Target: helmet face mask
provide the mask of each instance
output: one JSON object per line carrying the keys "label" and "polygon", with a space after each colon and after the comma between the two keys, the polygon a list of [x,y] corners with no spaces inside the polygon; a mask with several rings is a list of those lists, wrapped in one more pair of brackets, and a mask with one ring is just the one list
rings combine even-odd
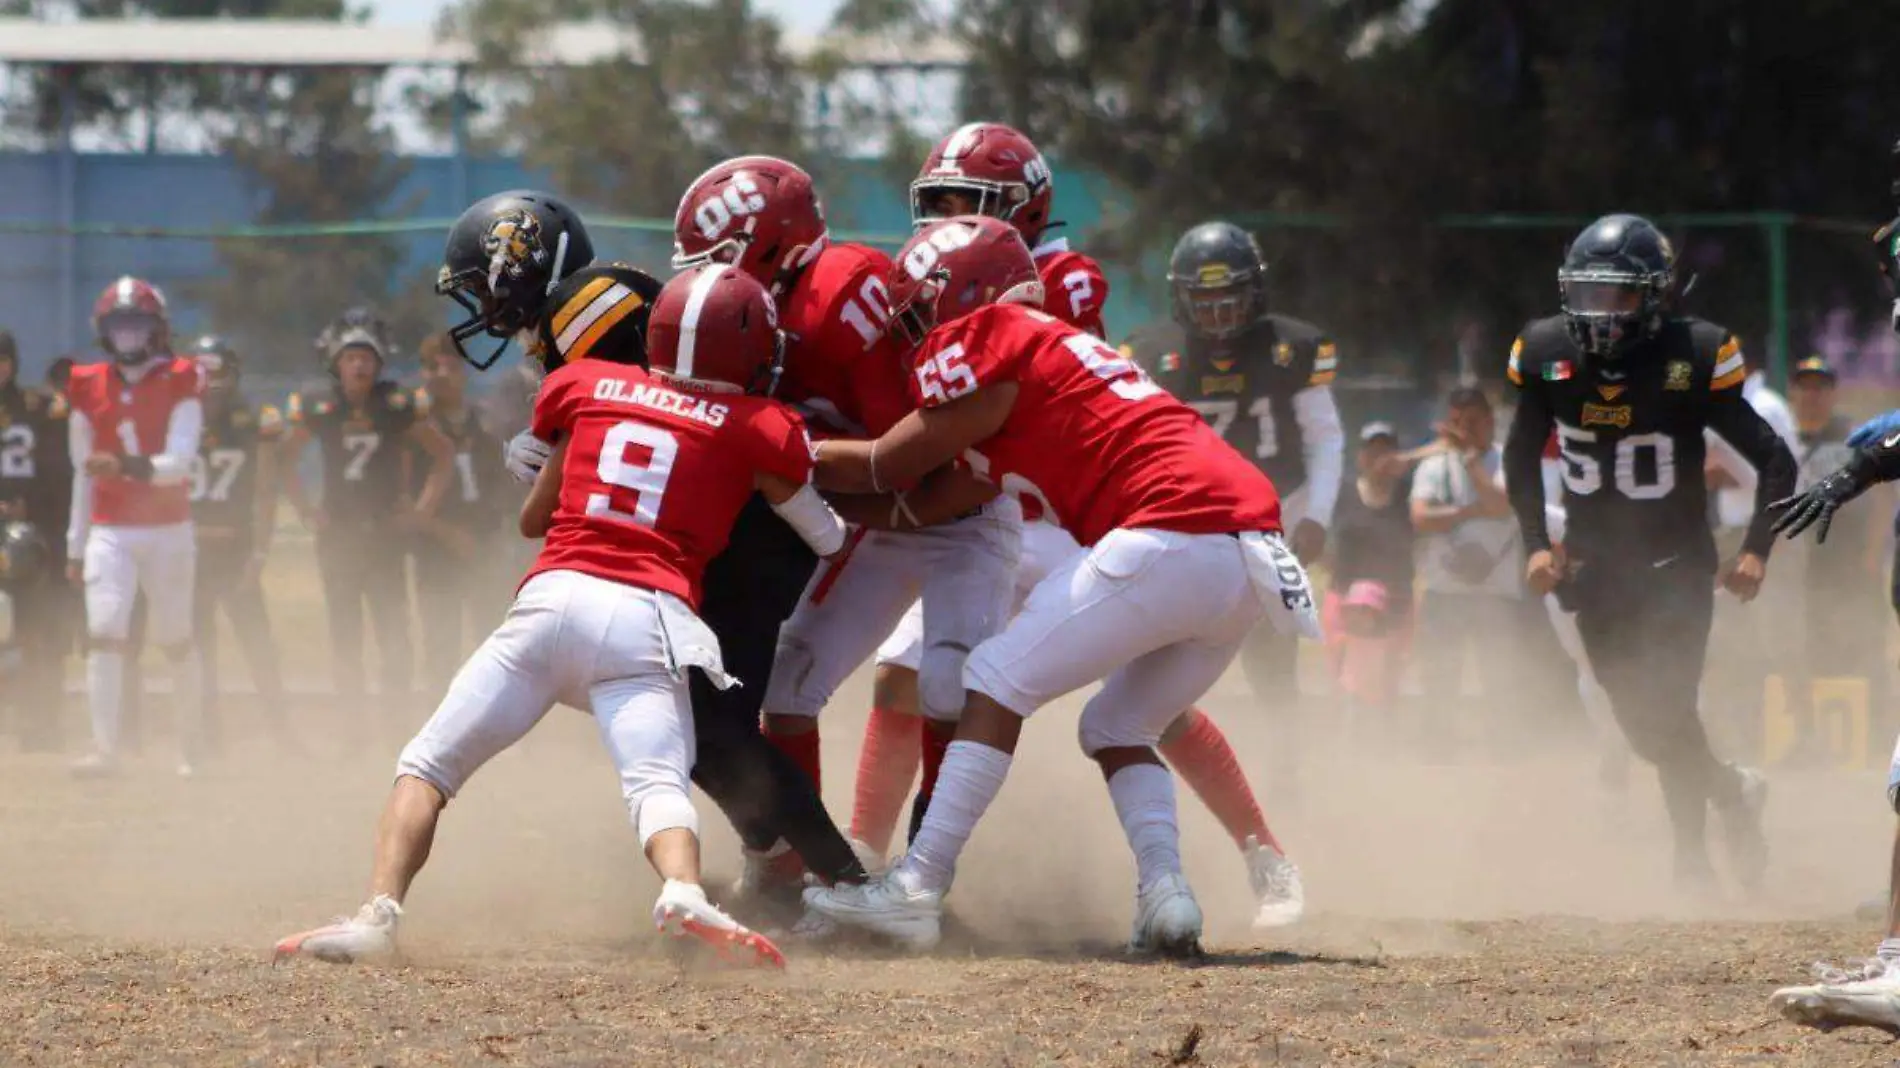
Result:
{"label": "helmet face mask", "polygon": [[168,353],[171,343],[167,305],[162,293],[148,282],[126,275],[108,286],[94,302],[91,319],[95,337],[102,349],[122,367],[135,367]]}
{"label": "helmet face mask", "polygon": [[1218,221],[1198,225],[1181,236],[1171,254],[1168,274],[1175,320],[1193,335],[1214,340],[1227,340],[1246,332],[1267,313],[1265,260],[1251,234],[1232,224]]}
{"label": "helmet face mask", "polygon": [[1569,334],[1586,356],[1616,360],[1656,332],[1667,310],[1674,281],[1674,253],[1666,237],[1644,218],[1628,215],[1611,215],[1595,221],[1574,240],[1558,273],[1561,307]]}
{"label": "helmet face mask", "polygon": [[934,145],[910,188],[913,227],[917,229],[950,217],[977,215],[1003,220],[1015,228],[1027,244],[1036,244],[1052,225],[1053,183],[1051,171],[1036,145],[1018,130],[1000,123],[976,122],[959,127]]}

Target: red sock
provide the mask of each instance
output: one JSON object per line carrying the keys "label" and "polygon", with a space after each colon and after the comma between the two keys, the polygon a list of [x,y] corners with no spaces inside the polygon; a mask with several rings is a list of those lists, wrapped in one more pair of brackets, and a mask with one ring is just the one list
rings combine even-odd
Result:
{"label": "red sock", "polygon": [[773,745],[790,758],[810,779],[815,789],[822,793],[820,754],[820,735],[815,722],[813,729],[807,732],[782,734],[768,733],[767,737]]}
{"label": "red sock", "polygon": [[851,829],[851,837],[866,844],[879,855],[887,855],[905,799],[918,770],[923,722],[920,716],[874,707],[867,723],[857,773]]}
{"label": "red sock", "polygon": [[1216,817],[1238,846],[1244,849],[1249,836],[1277,850],[1279,846],[1268,827],[1261,809],[1230,744],[1216,725],[1197,708],[1186,711],[1189,723],[1179,736],[1159,746],[1162,756]]}

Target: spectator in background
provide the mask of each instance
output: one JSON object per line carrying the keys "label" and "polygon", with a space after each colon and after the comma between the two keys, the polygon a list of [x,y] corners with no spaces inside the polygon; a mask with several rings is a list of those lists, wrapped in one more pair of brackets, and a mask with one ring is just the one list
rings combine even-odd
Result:
{"label": "spectator in background", "polygon": [[[417,395],[417,411],[447,439],[453,449],[454,471],[440,508],[420,531],[414,557],[424,679],[433,686],[445,687],[479,638],[489,631],[506,604],[495,596],[508,588],[508,580],[497,573],[496,562],[507,558],[495,544],[524,497],[502,467],[502,443],[483,428],[467,397],[468,365],[457,355],[445,334],[431,335],[421,346],[422,386]],[[428,459],[412,450],[411,477],[427,469]]]}
{"label": "spectator in background", "polygon": [[[1881,500],[1857,514],[1838,517],[1825,544],[1805,539],[1784,546],[1781,551],[1794,550],[1798,580],[1787,584],[1803,601],[1804,640],[1796,646],[1804,654],[1797,684],[1791,685],[1790,704],[1799,708],[1852,694],[1871,715],[1884,706],[1887,631],[1881,621],[1887,610],[1881,591],[1886,527],[1893,513],[1890,485],[1867,491]],[[1797,363],[1790,378],[1790,398],[1798,437],[1793,451],[1799,464],[1797,488],[1804,489],[1844,465],[1853,453],[1845,442],[1856,423],[1837,412],[1837,374],[1827,359],[1815,354]]]}
{"label": "spectator in background", "polygon": [[[1776,631],[1788,619],[1799,618],[1800,568],[1772,568],[1754,604],[1731,598],[1718,598],[1711,626],[1706,688],[1709,699],[1708,726],[1723,734],[1723,744],[1729,748],[1752,747],[1761,718],[1766,679],[1777,672],[1785,678],[1798,666],[1798,652]],[[1712,491],[1712,518],[1719,557],[1725,561],[1735,559],[1753,515],[1757,472],[1725,439],[1709,430],[1705,480]],[[1800,454],[1795,418],[1785,398],[1767,385],[1765,375],[1751,363],[1742,387],[1743,399],[1772,427],[1798,458]]]}
{"label": "spectator in background", "polygon": [[[1542,606],[1523,589],[1524,557],[1520,532],[1503,487],[1495,413],[1489,398],[1478,388],[1461,387],[1449,393],[1447,415],[1432,453],[1421,459],[1411,482],[1410,515],[1420,546],[1419,566],[1422,589],[1415,648],[1431,741],[1451,748],[1461,742],[1452,715],[1466,704],[1460,696],[1467,659],[1476,669],[1482,689],[1480,728],[1497,747],[1515,744],[1559,699],[1546,644],[1555,645]],[[1573,673],[1561,685],[1573,685]],[[1573,692],[1564,706],[1574,706]]]}
{"label": "spectator in background", "polygon": [[1401,453],[1391,424],[1373,421],[1360,430],[1355,479],[1342,487],[1334,515],[1332,572],[1324,617],[1329,658],[1337,686],[1355,706],[1371,708],[1389,708],[1412,640],[1415,569],[1413,554],[1414,539],[1407,482],[1413,457]]}
{"label": "spectator in background", "polygon": [[49,366],[47,374],[47,385],[49,390],[63,399],[67,396],[71,374],[77,361],[73,356],[67,355],[55,359]]}

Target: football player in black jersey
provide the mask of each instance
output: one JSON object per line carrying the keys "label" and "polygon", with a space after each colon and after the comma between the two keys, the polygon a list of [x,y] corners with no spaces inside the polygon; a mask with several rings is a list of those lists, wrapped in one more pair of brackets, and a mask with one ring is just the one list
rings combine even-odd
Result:
{"label": "football player in black jersey", "polygon": [[[326,395],[289,397],[283,469],[285,494],[316,537],[319,572],[325,595],[338,697],[349,699],[364,694],[363,612],[366,606],[375,629],[382,696],[404,698],[412,692],[414,657],[409,624],[408,585],[399,548],[408,534],[432,522],[453,479],[453,450],[444,435],[416,414],[412,395],[381,375],[393,350],[386,328],[372,311],[349,309],[318,338],[317,346],[335,386]],[[426,479],[412,501],[404,491],[402,446],[411,443],[429,459]],[[312,505],[297,464],[310,442],[316,441],[322,464],[321,504]]]}
{"label": "football player in black jersey", "polygon": [[[23,541],[29,536],[45,541],[48,565],[54,577],[66,574],[65,539],[56,533],[64,529],[71,503],[73,468],[64,446],[68,436],[66,400],[58,393],[27,388],[18,381],[20,361],[13,335],[0,329],[0,522],[18,522],[17,537]],[[74,638],[77,602],[72,586],[58,581],[22,583],[11,593],[14,629],[21,655],[21,676],[4,688],[13,709],[13,725],[23,749],[39,753],[59,749],[64,660]]]}
{"label": "football player in black jersey", "polygon": [[522,498],[502,467],[502,443],[484,429],[466,394],[468,367],[443,334],[427,338],[420,348],[423,384],[415,393],[417,410],[448,439],[454,451],[453,478],[438,513],[417,538],[413,554],[424,678],[432,688],[446,685],[492,617],[505,608],[496,595],[509,589],[509,579],[495,566],[509,558],[496,544]]}
{"label": "football player in black jersey", "polygon": [[[1330,385],[1336,375],[1336,347],[1324,331],[1313,325],[1270,311],[1266,288],[1267,263],[1252,235],[1231,223],[1214,221],[1187,230],[1171,254],[1172,321],[1143,327],[1122,348],[1168,391],[1200,412],[1218,434],[1266,473],[1281,497],[1283,521],[1296,554],[1310,566],[1322,556],[1344,472],[1344,431]],[[1273,707],[1287,738],[1279,747],[1278,777],[1291,790],[1298,772],[1296,734],[1299,725],[1298,638],[1261,626],[1250,635],[1240,657],[1255,696]]]}
{"label": "football player in black jersey", "polygon": [[[1656,766],[1674,833],[1676,877],[1692,887],[1713,879],[1704,832],[1711,804],[1721,818],[1732,869],[1744,886],[1758,887],[1765,869],[1766,847],[1761,824],[1767,785],[1758,773],[1718,760],[1705,733],[1697,705],[1717,582],[1745,601],[1758,593],[1771,545],[1769,506],[1793,490],[1796,464],[1787,445],[1741,396],[1746,370],[1738,339],[1718,325],[1672,312],[1676,269],[1670,242],[1653,224],[1635,215],[1609,215],[1588,226],[1575,240],[1559,273],[1563,312],[1528,324],[1512,348],[1507,374],[1520,396],[1504,454],[1507,487],[1528,551],[1527,581],[1539,596],[1554,589],[1575,618],[1585,653],[1634,752]],[[1719,562],[1708,515],[1705,430],[1713,430],[1759,471],[1755,518],[1735,560]],[[1567,529],[1562,549],[1553,547],[1546,525],[1541,456],[1554,428],[1561,454]]]}
{"label": "football player in black jersey", "polygon": [[205,421],[199,456],[189,483],[200,563],[197,569],[195,608],[204,679],[206,741],[214,747],[222,743],[216,614],[221,608],[243,652],[256,692],[257,703],[280,743],[287,741],[280,662],[260,581],[274,531],[278,488],[277,467],[286,421],[276,405],[254,405],[241,393],[241,363],[238,353],[221,336],[201,336],[191,349],[205,377]]}
{"label": "football player in black jersey", "polygon": [[[450,331],[450,341],[478,370],[493,365],[510,339],[520,338],[532,359],[548,371],[588,355],[645,365],[645,311],[661,287],[651,276],[621,264],[592,265],[593,249],[581,220],[570,208],[544,193],[515,191],[484,198],[465,210],[450,233],[436,290],[463,305],[470,317]],[[692,780],[717,804],[746,840],[769,844],[784,837],[813,873],[826,882],[865,879],[864,868],[828,813],[810,777],[761,734],[758,704],[764,680],[738,688],[754,696],[747,701],[711,700],[720,693],[695,672],[693,692],[697,754]],[[734,627],[751,639],[763,630],[768,668],[775,625],[759,628],[757,604],[761,567],[768,572],[783,539],[797,540],[797,534],[775,519],[748,541],[743,517],[726,549],[708,570],[702,616],[720,639],[729,670],[735,671]],[[524,430],[507,444],[508,471],[529,482],[553,450]],[[470,356],[463,343],[484,334],[502,343],[483,357]],[[720,618],[714,602],[728,603],[734,613],[751,609],[752,620]],[[719,588],[721,560],[729,570],[727,586]],[[795,596],[804,584],[802,577],[790,586]]]}

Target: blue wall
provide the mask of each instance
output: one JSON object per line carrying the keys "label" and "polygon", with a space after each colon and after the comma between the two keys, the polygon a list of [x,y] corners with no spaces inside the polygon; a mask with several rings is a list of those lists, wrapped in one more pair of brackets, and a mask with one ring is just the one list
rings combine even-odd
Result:
{"label": "blue wall", "polygon": [[[60,353],[90,347],[90,301],[117,276],[130,272],[148,278],[172,294],[180,334],[217,328],[179,296],[185,282],[215,281],[223,272],[212,241],[174,238],[26,235],[0,235],[8,252],[0,258],[0,325],[17,334],[30,379]],[[73,223],[174,229],[231,227],[252,223],[265,200],[229,158],[209,156],[81,154],[75,157]],[[833,229],[901,233],[908,230],[907,192],[869,164],[831,184],[827,207]],[[63,224],[59,155],[0,153],[0,223]],[[388,211],[391,216],[420,219],[452,218],[465,205],[455,200],[454,160],[442,157],[410,159],[411,170]],[[474,159],[465,164],[469,199],[506,188],[546,184],[544,178],[513,159]],[[663,269],[670,236],[595,227],[601,254]],[[1059,197],[1056,215],[1070,223],[1068,233],[1085,249],[1088,231],[1102,218],[1097,182],[1067,181]],[[1112,333],[1123,334],[1160,307],[1160,300],[1136,301],[1127,278],[1111,272],[1110,324]],[[442,234],[421,231],[407,239],[407,264],[422,277],[433,274]],[[75,267],[70,287],[61,279],[62,242],[71,241]],[[591,206],[594,215],[612,213],[610,206]]]}

